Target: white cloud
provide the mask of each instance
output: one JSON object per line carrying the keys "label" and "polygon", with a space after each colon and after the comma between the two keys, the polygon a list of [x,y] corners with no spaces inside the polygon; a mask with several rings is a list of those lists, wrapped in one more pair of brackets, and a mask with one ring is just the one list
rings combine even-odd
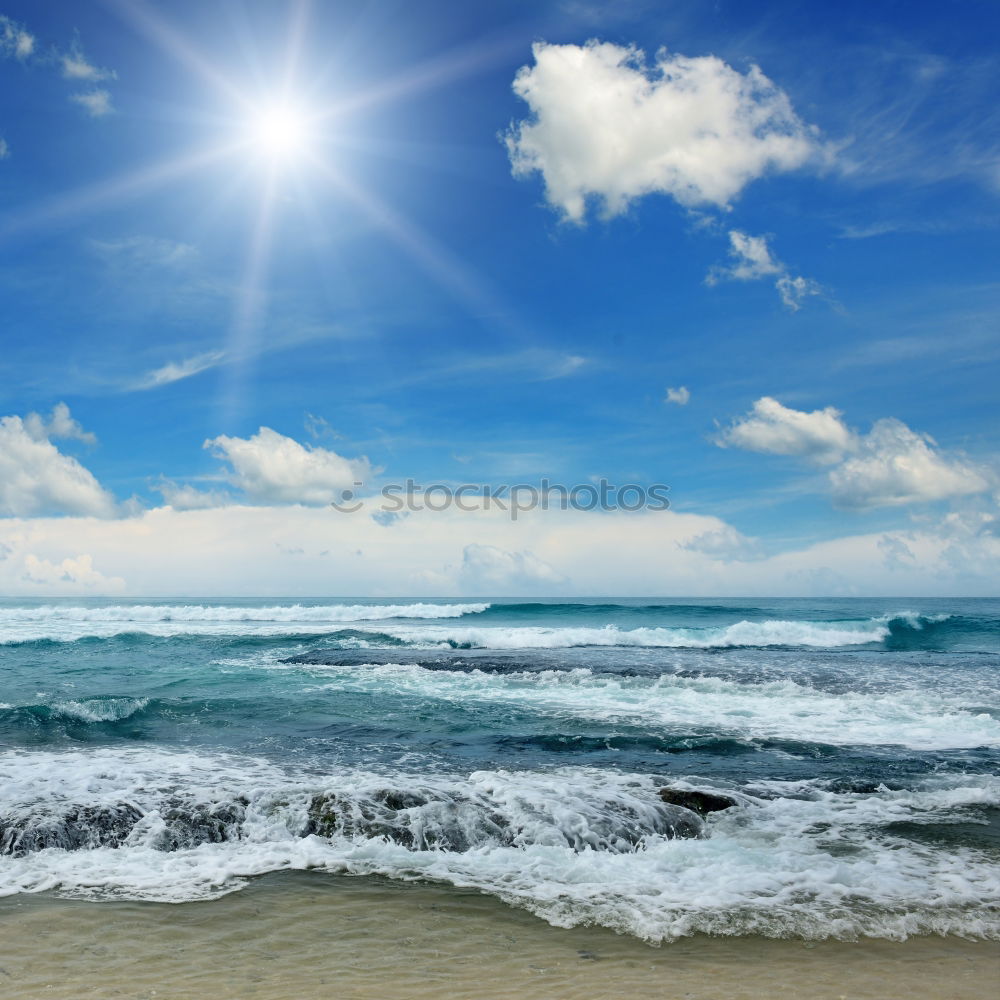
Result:
{"label": "white cloud", "polygon": [[915,432],[899,420],[888,418],[877,421],[868,435],[858,439],[856,452],[828,474],[834,501],[840,507],[863,508],[934,501],[984,492],[990,486],[984,475],[970,464],[959,458],[943,456],[936,448],[936,443],[928,435]]}
{"label": "white cloud", "polygon": [[61,593],[87,591],[97,594],[119,593],[125,589],[125,580],[119,577],[107,577],[93,567],[93,559],[88,553],[74,558],[66,558],[57,564],[30,553],[24,557],[23,566],[22,582],[31,585],[39,586],[46,591]]}
{"label": "white cloud", "polygon": [[114,71],[97,67],[90,62],[84,54],[78,42],[74,42],[69,52],[63,54],[60,58],[63,76],[68,79],[92,82],[115,79],[117,75]]}
{"label": "white cloud", "polygon": [[668,387],[666,393],[665,402],[672,403],[681,406],[687,405],[690,400],[691,395],[689,390],[683,386],[678,387]]}
{"label": "white cloud", "polygon": [[750,413],[739,419],[717,436],[716,443],[723,447],[732,446],[756,452],[798,456],[825,463],[839,461],[845,452],[854,446],[854,436],[841,419],[841,413],[832,406],[809,412],[800,411],[785,407],[775,399],[765,396],[755,402]]}
{"label": "white cloud", "polygon": [[0,160],[8,157],[10,152],[8,144],[4,138],[0,137]]}
{"label": "white cloud", "polygon": [[165,503],[176,510],[196,510],[224,506],[232,502],[231,496],[224,491],[213,490],[203,491],[189,484],[178,484],[170,480],[165,479],[152,487],[162,495]]}
{"label": "white cloud", "polygon": [[725,266],[718,265],[710,270],[706,278],[706,284],[713,285],[722,280],[750,281],[776,276],[775,286],[784,305],[792,311],[798,311],[807,296],[819,294],[822,290],[820,285],[812,279],[791,275],[786,265],[773,255],[766,236],[753,236],[737,230],[730,230],[729,235],[730,243],[729,252],[731,263]]}
{"label": "white cloud", "polygon": [[[726,553],[723,542],[736,529],[717,518],[670,511],[608,514],[571,511],[531,512],[513,523],[503,513],[417,512],[386,529],[371,518],[372,508],[352,514],[299,506],[231,506],[221,509],[179,511],[163,506],[126,519],[56,518],[0,521],[0,543],[13,551],[0,564],[0,593],[25,593],[25,554],[59,567],[66,556],[86,552],[107,579],[124,579],[131,595],[298,595],[344,593],[375,596],[435,596],[558,592],[562,594],[821,595],[835,594],[946,595],[994,594],[1000,545],[995,514],[941,519],[887,534],[902,537],[912,556],[895,569],[884,565],[886,531],[842,537],[761,558],[759,552]],[[34,587],[37,593],[66,593],[69,585],[56,579]],[[546,583],[547,567],[566,583]],[[480,546],[469,555],[470,572],[463,574],[468,546]],[[506,566],[510,582],[501,584]],[[481,564],[481,577],[470,571]],[[289,550],[303,550],[292,559]]]}
{"label": "white cloud", "polygon": [[758,539],[747,537],[730,525],[725,524],[720,527],[700,534],[683,542],[678,542],[678,547],[686,551],[700,553],[714,560],[731,561],[748,561],[764,558]]}
{"label": "white cloud", "polygon": [[261,427],[256,435],[248,439],[222,435],[206,441],[204,446],[232,466],[230,481],[254,500],[263,502],[320,505],[328,504],[343,490],[369,480],[373,471],[367,458],[351,460],[319,446],[306,446],[267,427]]}
{"label": "white cloud", "polygon": [[793,311],[798,311],[806,297],[820,294],[822,290],[821,286],[812,279],[799,276],[782,275],[775,284],[784,305]]}
{"label": "white cloud", "polygon": [[803,166],[820,151],[816,133],[796,115],[787,96],[754,65],[744,75],[713,55],[692,58],[660,51],[654,68],[648,68],[644,52],[636,48],[594,41],[581,45],[534,44],[535,65],[522,67],[512,84],[516,94],[528,103],[533,117],[512,126],[505,138],[515,177],[541,171],[548,201],[569,221],[583,222],[589,199],[600,199],[605,217],[624,212],[631,201],[654,192],[668,195],[687,208],[706,204],[725,208],[750,182],[772,171],[785,171]]}
{"label": "white cloud", "polygon": [[465,546],[460,574],[463,585],[467,592],[484,594],[497,593],[522,593],[537,592],[539,588],[552,590],[561,589],[568,581],[551,566],[529,551],[507,551],[494,546],[473,543]]}
{"label": "white cloud", "polygon": [[131,384],[130,388],[137,391],[152,389],[191,377],[216,366],[225,359],[225,353],[221,351],[211,351],[176,362],[170,362],[158,368],[146,373]]}
{"label": "white cloud", "polygon": [[808,412],[787,408],[771,397],[763,397],[755,402],[750,412],[717,435],[715,443],[723,447],[733,446],[756,452],[795,456],[833,466],[827,476],[834,505],[845,508],[866,508],[938,501],[987,492],[995,477],[961,457],[943,454],[929,435],[916,432],[894,417],[876,421],[867,435],[858,434],[847,427],[834,407]]}
{"label": "white cloud", "polygon": [[784,269],[783,265],[773,257],[767,242],[767,238],[763,236],[752,236],[737,230],[731,230],[729,234],[730,242],[730,255],[734,261],[729,267],[718,267],[712,270],[706,280],[711,284],[723,277],[735,280],[755,280],[765,276],[783,273]]}
{"label": "white cloud", "polygon": [[48,422],[36,414],[30,414],[23,420],[17,416],[0,417],[0,516],[60,513],[92,515],[102,517],[114,517],[116,506],[113,497],[103,489],[93,475],[73,457],[62,454],[49,440],[50,436],[75,437],[85,441],[95,440],[71,418],[68,408],[59,404]]}
{"label": "white cloud", "polygon": [[63,401],[55,405],[48,420],[36,413],[29,413],[24,419],[23,424],[26,431],[35,441],[41,441],[47,438],[75,439],[90,445],[96,444],[96,436],[91,432],[87,432],[72,416],[69,408]]}
{"label": "white cloud", "polygon": [[33,54],[36,42],[34,36],[23,26],[4,15],[0,15],[0,51],[3,55],[21,60],[27,59]]}
{"label": "white cloud", "polygon": [[70,95],[70,100],[79,105],[92,117],[102,117],[113,111],[110,92],[103,87],[96,86],[101,82],[116,79],[117,74],[112,70],[95,66],[84,54],[78,40],[74,42],[67,53],[54,52],[52,58],[46,57],[31,59],[36,50],[36,39],[26,28],[8,17],[0,14],[0,55],[24,61],[31,60],[31,64],[50,68],[57,65],[61,70],[61,75],[75,84],[90,84],[92,89]]}
{"label": "white cloud", "polygon": [[113,110],[110,93],[105,89],[96,89],[71,95],[70,100],[80,105],[92,117],[102,117],[110,114]]}
{"label": "white cloud", "polygon": [[903,538],[895,534],[886,534],[877,542],[877,548],[883,554],[882,565],[891,570],[906,570],[914,565],[916,558],[912,550]]}

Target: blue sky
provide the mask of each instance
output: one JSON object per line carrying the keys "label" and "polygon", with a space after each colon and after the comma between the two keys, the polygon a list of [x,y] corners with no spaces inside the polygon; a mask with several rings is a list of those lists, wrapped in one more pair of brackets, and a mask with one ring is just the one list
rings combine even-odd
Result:
{"label": "blue sky", "polygon": [[[5,3],[0,9],[0,295],[4,304],[0,465],[0,588],[6,593],[192,592],[349,593],[558,592],[605,593],[993,593],[997,567],[997,338],[1000,157],[995,3],[864,3],[170,3]],[[674,507],[667,515],[531,517],[518,524],[449,514],[391,526],[362,515],[346,522],[323,503],[362,473],[367,494],[387,483],[667,482]],[[277,104],[301,132],[299,147],[275,151],[259,131],[261,115]],[[224,545],[220,525],[241,525]]]}

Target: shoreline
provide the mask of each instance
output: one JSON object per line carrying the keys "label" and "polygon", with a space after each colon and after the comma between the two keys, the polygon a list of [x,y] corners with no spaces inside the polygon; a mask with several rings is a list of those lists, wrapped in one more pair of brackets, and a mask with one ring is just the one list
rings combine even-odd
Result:
{"label": "shoreline", "polygon": [[990,995],[1000,975],[1000,943],[951,937],[921,937],[899,942],[871,938],[854,942],[694,936],[656,947],[601,927],[558,928],[478,891],[313,872],[285,872],[254,879],[242,890],[215,900],[181,903],[80,900],[47,895],[0,898],[0,993],[8,1000],[91,997],[185,1000],[255,998],[259,1000],[307,1000],[312,997],[373,998],[610,998],[628,994],[667,998],[754,998],[788,994],[820,1000],[905,998],[909,1000],[979,1000]]}

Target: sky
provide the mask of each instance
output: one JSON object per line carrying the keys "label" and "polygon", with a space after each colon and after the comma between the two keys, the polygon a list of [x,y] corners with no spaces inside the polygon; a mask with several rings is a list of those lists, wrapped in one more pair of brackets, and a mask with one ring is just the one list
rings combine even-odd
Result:
{"label": "sky", "polygon": [[[0,596],[996,595],[1000,571],[1000,272],[999,6],[992,2],[642,2],[192,2],[0,0]],[[669,487],[670,508],[505,510],[497,502],[387,511],[382,489],[419,501],[429,484],[444,489],[587,488]]]}

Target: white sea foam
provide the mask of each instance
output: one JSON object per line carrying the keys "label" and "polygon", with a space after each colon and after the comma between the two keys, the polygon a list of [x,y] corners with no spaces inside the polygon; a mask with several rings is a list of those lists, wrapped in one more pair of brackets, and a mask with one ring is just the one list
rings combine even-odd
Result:
{"label": "white sea foam", "polygon": [[50,707],[55,713],[85,722],[108,722],[121,721],[143,710],[149,703],[149,698],[109,697],[74,700],[66,700],[53,702]]}
{"label": "white sea foam", "polygon": [[939,749],[1000,746],[1000,721],[989,714],[965,711],[956,695],[925,689],[876,694],[859,691],[831,693],[786,679],[752,684],[711,676],[694,677],[664,674],[654,678],[595,674],[586,669],[502,674],[428,670],[414,664],[388,664],[321,667],[278,664],[277,669],[298,669],[326,681],[318,686],[331,692],[348,691],[383,696],[392,694],[453,703],[460,707],[472,704],[503,705],[552,717],[651,727],[657,732],[755,739],[797,740],[835,745],[896,745],[919,749]]}
{"label": "white sea foam", "polygon": [[[20,857],[0,857],[0,893],[55,891],[177,901],[216,896],[240,887],[244,878],[272,870],[315,868],[404,879],[427,879],[489,892],[563,926],[593,922],[656,941],[696,932],[815,937],[869,935],[895,938],[933,932],[1000,937],[1000,877],[988,858],[974,849],[908,840],[884,827],[901,819],[922,823],[975,819],[975,808],[1000,806],[1000,780],[964,775],[932,779],[916,790],[837,795],[816,785],[771,783],[742,798],[743,806],[710,815],[703,839],[672,839],[650,832],[636,851],[595,850],[585,845],[613,813],[631,810],[641,824],[657,809],[659,781],[646,775],[615,774],[586,768],[564,768],[549,772],[481,771],[459,775],[389,775],[357,770],[315,776],[290,775],[262,761],[232,756],[209,757],[149,750],[98,750],[90,754],[18,751],[0,754],[0,815],[22,808],[63,809],[68,805],[131,803],[150,812],[122,847],[68,851],[50,848]],[[415,849],[381,837],[301,835],[309,795],[330,789],[343,798],[362,797],[388,785],[429,795],[438,804],[482,803],[523,830],[518,843],[484,841],[466,851]],[[249,803],[239,839],[168,852],[154,849],[156,797],[180,791],[212,803],[241,792]],[[412,808],[407,818],[419,823],[421,806]],[[456,818],[445,808],[442,822]]]}
{"label": "white sea foam", "polygon": [[106,637],[132,632],[161,636],[185,634],[215,634],[280,635],[286,633],[321,633],[343,624],[401,619],[457,618],[464,615],[481,613],[491,606],[486,603],[438,604],[422,602],[405,604],[280,605],[265,607],[206,605],[115,605],[100,607],[75,607],[52,605],[34,607],[0,608],[0,643],[46,639],[70,641],[89,636]]}
{"label": "white sea foam", "polygon": [[177,635],[226,635],[267,636],[323,634],[348,626],[355,635],[343,639],[344,646],[362,648],[384,642],[384,635],[418,647],[462,646],[495,649],[605,646],[697,649],[778,646],[833,648],[880,643],[890,635],[890,622],[900,619],[916,630],[949,616],[926,617],[912,612],[851,621],[743,620],[719,627],[647,627],[623,628],[615,624],[566,626],[459,626],[412,623],[475,616],[494,606],[488,603],[279,605],[264,607],[206,605],[115,605],[100,607],[71,607],[55,605],[0,609],[0,643],[40,640],[72,641],[87,637],[105,638],[132,632],[165,638]]}
{"label": "white sea foam", "polygon": [[416,645],[454,645],[493,649],[548,648],[604,646],[686,648],[714,648],[756,646],[787,646],[832,647],[861,645],[880,642],[890,634],[887,622],[877,619],[855,622],[807,622],[780,620],[757,622],[741,621],[724,627],[708,628],[682,628],[644,627],[625,629],[610,624],[603,627],[468,627],[391,625],[379,627],[378,631]]}

